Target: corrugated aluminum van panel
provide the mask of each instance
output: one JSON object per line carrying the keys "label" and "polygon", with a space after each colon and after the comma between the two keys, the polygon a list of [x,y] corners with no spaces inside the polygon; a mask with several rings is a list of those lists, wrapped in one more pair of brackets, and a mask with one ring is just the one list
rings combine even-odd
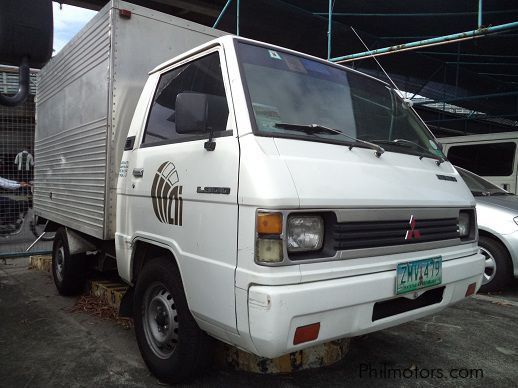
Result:
{"label": "corrugated aluminum van panel", "polygon": [[[225,33],[126,2],[112,0],[41,71],[36,102],[37,115],[35,149],[35,184],[34,203],[35,213],[50,220],[101,239],[113,239],[115,231],[116,191],[119,164],[123,147],[135,107],[150,70],[162,62]],[[130,19],[119,17],[119,9],[128,9],[132,13]]]}

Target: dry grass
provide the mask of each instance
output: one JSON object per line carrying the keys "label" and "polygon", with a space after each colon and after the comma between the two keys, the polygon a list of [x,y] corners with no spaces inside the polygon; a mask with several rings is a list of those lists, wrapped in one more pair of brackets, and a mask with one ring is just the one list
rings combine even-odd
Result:
{"label": "dry grass", "polygon": [[130,318],[124,318],[119,316],[116,309],[106,304],[99,297],[88,295],[84,295],[79,298],[74,306],[67,311],[72,313],[83,312],[95,317],[97,317],[103,320],[109,320],[126,329],[129,329],[133,327],[133,320]]}

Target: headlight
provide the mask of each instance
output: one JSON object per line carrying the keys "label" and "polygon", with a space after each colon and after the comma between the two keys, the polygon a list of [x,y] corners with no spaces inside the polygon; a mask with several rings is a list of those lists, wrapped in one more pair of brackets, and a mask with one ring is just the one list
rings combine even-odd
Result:
{"label": "headlight", "polygon": [[470,228],[471,222],[470,217],[470,213],[461,211],[459,214],[458,224],[459,234],[461,238],[464,238],[469,236],[470,232]]}
{"label": "headlight", "polygon": [[324,235],[324,223],[322,217],[318,216],[300,215],[301,216],[293,215],[288,218],[287,227],[287,248],[288,252],[296,252],[315,251],[322,248]]}

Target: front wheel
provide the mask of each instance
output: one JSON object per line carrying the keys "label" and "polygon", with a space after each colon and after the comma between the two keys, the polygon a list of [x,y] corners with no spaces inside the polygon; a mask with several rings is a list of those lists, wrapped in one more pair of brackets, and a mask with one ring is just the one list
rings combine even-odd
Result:
{"label": "front wheel", "polygon": [[480,236],[479,241],[479,245],[481,252],[485,257],[485,270],[482,281],[481,292],[493,292],[502,290],[507,286],[512,278],[512,263],[508,252],[504,245],[498,241],[490,237],[484,236]]}
{"label": "front wheel", "polygon": [[134,305],[134,316],[136,337],[143,359],[152,373],[161,380],[168,383],[178,383],[200,372],[205,366],[209,356],[207,335],[200,330],[189,310],[187,303],[179,270],[169,257],[161,257],[152,260],[145,265],[138,277],[135,290]]}

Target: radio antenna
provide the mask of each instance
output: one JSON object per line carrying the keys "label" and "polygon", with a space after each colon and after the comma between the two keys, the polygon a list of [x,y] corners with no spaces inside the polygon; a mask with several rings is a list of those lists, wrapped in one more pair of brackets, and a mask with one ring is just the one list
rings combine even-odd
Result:
{"label": "radio antenna", "polygon": [[[388,74],[380,63],[374,55],[369,56],[375,60],[378,65],[381,69],[385,75],[390,81],[394,87],[400,94],[401,98],[403,95],[401,91],[392,79]],[[367,51],[371,51],[356,31],[351,25],[350,27],[351,29],[363,45]]]}

